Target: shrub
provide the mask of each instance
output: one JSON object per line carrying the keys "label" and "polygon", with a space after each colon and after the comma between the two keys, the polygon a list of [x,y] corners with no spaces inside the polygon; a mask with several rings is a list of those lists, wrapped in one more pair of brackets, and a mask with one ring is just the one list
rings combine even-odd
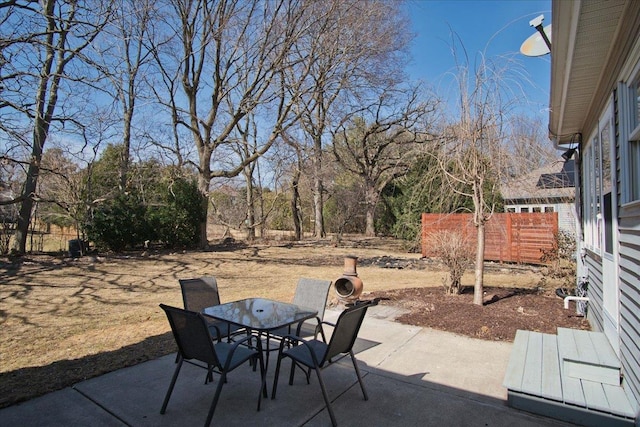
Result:
{"label": "shrub", "polygon": [[130,193],[122,193],[113,199],[109,200],[94,210],[93,217],[90,223],[86,225],[87,234],[90,240],[94,242],[97,248],[119,251],[141,245],[151,236],[150,229],[146,220],[146,209],[137,195]]}
{"label": "shrub", "polygon": [[189,247],[197,245],[199,240],[200,224],[204,219],[205,214],[206,202],[199,191],[195,181],[179,178],[173,182],[171,186],[167,188],[162,205],[148,211],[148,221],[155,233],[154,239],[170,247]]}
{"label": "shrub", "polygon": [[472,263],[474,252],[467,238],[459,231],[442,230],[431,234],[428,239],[434,257],[438,259],[444,264],[448,271],[448,277],[442,280],[447,295],[459,295],[461,288],[461,279],[464,273]]}
{"label": "shrub", "polygon": [[[546,276],[556,279],[561,279],[563,283],[562,287],[567,289],[571,292],[575,291],[576,273],[576,264],[575,260],[576,250],[576,238],[574,233],[561,230],[555,234],[552,247],[548,249],[542,250],[542,255],[541,260],[546,263],[548,270]],[[547,288],[545,277],[540,287]]]}

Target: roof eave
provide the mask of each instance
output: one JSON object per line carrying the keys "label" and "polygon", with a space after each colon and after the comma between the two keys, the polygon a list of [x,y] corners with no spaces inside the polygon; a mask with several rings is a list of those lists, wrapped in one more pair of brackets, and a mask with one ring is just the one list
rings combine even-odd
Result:
{"label": "roof eave", "polygon": [[553,35],[551,53],[553,59],[551,64],[550,108],[549,125],[550,137],[556,148],[568,142],[563,140],[562,136],[573,132],[566,132],[563,128],[563,119],[565,114],[568,85],[570,81],[572,60],[574,54],[581,1],[577,0],[573,2],[561,1],[554,1],[552,5],[552,31]]}

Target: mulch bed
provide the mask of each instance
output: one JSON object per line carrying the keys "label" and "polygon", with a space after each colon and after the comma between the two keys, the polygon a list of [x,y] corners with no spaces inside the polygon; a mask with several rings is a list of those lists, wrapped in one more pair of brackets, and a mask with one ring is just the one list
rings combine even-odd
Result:
{"label": "mulch bed", "polygon": [[405,308],[411,312],[400,316],[396,321],[406,324],[437,329],[486,340],[513,341],[517,330],[521,329],[546,333],[555,334],[558,327],[590,330],[588,321],[584,317],[577,315],[573,302],[568,310],[563,308],[563,300],[554,295],[552,296],[534,289],[500,288],[491,288],[485,287],[484,306],[473,305],[473,288],[465,288],[461,295],[446,295],[443,288],[413,288],[367,294],[367,299],[378,297],[386,298],[379,303]]}

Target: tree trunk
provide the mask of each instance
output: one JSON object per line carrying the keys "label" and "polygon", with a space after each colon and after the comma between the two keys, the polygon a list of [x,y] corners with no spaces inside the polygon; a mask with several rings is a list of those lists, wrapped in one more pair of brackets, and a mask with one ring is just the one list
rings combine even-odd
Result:
{"label": "tree trunk", "polygon": [[26,244],[28,235],[28,231],[34,202],[33,197],[35,193],[39,168],[32,160],[29,167],[23,190],[23,194],[26,196],[22,202],[17,220],[17,226],[15,232],[15,239],[13,245],[13,250],[18,253],[22,254],[26,253]]}
{"label": "tree trunk", "polygon": [[119,176],[120,190],[125,192],[127,185],[127,178],[129,166],[129,156],[131,148],[131,133],[133,109],[127,109],[125,104],[123,107],[125,109],[124,116],[123,141],[123,146],[121,154]]}
{"label": "tree trunk", "polygon": [[485,237],[485,226],[484,222],[480,222],[477,226],[477,240],[476,259],[475,272],[474,295],[473,304],[483,306],[483,283],[484,261]]}
{"label": "tree trunk", "polygon": [[[252,177],[249,171],[245,176],[246,180],[246,185],[247,191],[246,195],[247,211],[246,228],[247,226],[247,240],[251,242],[255,241],[256,236],[255,227],[255,206],[253,186]],[[245,170],[250,167],[249,165]]]}
{"label": "tree trunk", "polygon": [[315,221],[314,236],[320,238],[325,237],[326,233],[324,229],[323,206],[323,184],[321,178],[316,178],[314,182],[314,207]]}
{"label": "tree trunk", "polygon": [[208,215],[210,203],[209,205],[208,189],[210,180],[210,173],[208,168],[205,171],[198,174],[198,188],[202,198],[202,205],[203,213],[199,227],[199,240],[198,245],[200,249],[208,249],[207,225]]}
{"label": "tree trunk", "polygon": [[16,253],[24,254],[26,251],[26,245],[31,217],[40,169],[40,164],[43,152],[43,146],[48,134],[48,124],[41,115],[35,119],[33,137],[33,141],[31,157],[23,189],[24,200],[22,201],[18,216],[13,249]]}
{"label": "tree trunk", "polygon": [[326,236],[326,233],[324,228],[323,205],[323,194],[324,190],[322,176],[322,145],[320,137],[317,137],[315,142],[314,159],[314,193],[313,197],[314,201],[315,225],[314,232],[314,236],[318,238],[322,238]]}
{"label": "tree trunk", "polygon": [[375,222],[375,211],[377,206],[378,198],[378,194],[375,188],[371,186],[367,186],[365,197],[366,207],[366,218],[365,237],[376,237]]}
{"label": "tree trunk", "polygon": [[301,174],[301,166],[299,163],[298,166],[293,173],[292,186],[291,209],[294,227],[295,240],[300,241],[302,237],[301,211],[299,207],[300,199],[300,195],[298,186]]}

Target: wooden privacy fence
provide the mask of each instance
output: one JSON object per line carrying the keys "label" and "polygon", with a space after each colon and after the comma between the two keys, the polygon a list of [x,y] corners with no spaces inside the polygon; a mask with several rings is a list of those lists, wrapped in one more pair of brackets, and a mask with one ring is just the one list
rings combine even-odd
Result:
{"label": "wooden privacy fence", "polygon": [[[552,250],[556,244],[558,229],[558,215],[556,211],[552,213],[501,213],[493,214],[491,218],[485,225],[485,260],[504,262],[543,264],[549,262],[542,260],[544,253]],[[422,257],[429,257],[433,255],[429,248],[429,235],[441,231],[461,231],[474,247],[477,241],[476,229],[473,223],[473,214],[432,214],[422,213]]]}

